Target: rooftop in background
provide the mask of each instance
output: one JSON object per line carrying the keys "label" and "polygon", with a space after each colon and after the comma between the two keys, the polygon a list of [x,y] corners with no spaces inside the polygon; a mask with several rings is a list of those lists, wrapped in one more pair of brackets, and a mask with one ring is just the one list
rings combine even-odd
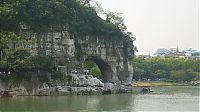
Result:
{"label": "rooftop in background", "polygon": [[153,56],[156,57],[156,56],[165,57],[177,57],[189,59],[200,59],[200,51],[198,50],[194,50],[191,48],[190,48],[187,50],[178,51],[180,50],[177,48],[172,48],[169,50],[168,50],[164,48],[159,48],[154,54]]}
{"label": "rooftop in background", "polygon": [[164,48],[160,48],[152,55],[157,56],[167,55],[171,53],[172,52]]}
{"label": "rooftop in background", "polygon": [[164,48],[159,48],[153,55],[152,57],[150,54],[150,53],[147,55],[142,55],[144,54],[140,55],[136,55],[136,57],[141,57],[145,59],[151,58],[154,57],[160,57],[164,58],[169,57],[176,57],[188,59],[192,59],[199,60],[200,58],[200,52],[199,50],[195,50],[191,48],[190,48],[186,50],[179,50],[178,46],[177,48],[172,48],[169,50],[168,50]]}
{"label": "rooftop in background", "polygon": [[186,52],[195,53],[200,52],[199,50],[194,50],[191,48],[187,49],[189,50],[184,50],[181,52]]}

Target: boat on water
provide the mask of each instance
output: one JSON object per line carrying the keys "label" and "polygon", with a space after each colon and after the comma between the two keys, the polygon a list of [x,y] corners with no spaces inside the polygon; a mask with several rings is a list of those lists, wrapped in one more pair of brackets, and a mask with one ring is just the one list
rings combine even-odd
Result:
{"label": "boat on water", "polygon": [[144,86],[143,88],[142,86],[141,93],[146,94],[151,93],[149,92],[154,92],[152,91],[151,91],[149,86]]}

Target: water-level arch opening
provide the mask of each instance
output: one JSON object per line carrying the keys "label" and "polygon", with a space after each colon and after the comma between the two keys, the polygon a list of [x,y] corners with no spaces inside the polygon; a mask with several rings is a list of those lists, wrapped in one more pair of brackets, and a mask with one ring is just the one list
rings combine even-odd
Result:
{"label": "water-level arch opening", "polygon": [[101,59],[102,58],[94,57],[88,57],[85,61],[84,63],[91,63],[95,64],[94,67],[97,66],[98,68],[96,69],[98,69],[100,73],[98,77],[96,77],[102,79],[103,82],[111,82],[112,80],[112,70],[108,63]]}

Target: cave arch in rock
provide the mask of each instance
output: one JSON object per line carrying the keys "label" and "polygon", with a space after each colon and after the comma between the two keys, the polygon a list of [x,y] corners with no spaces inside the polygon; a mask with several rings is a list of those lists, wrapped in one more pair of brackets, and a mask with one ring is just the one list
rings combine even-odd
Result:
{"label": "cave arch in rock", "polygon": [[91,61],[95,63],[96,63],[99,68],[101,72],[103,82],[111,82],[112,80],[112,76],[113,72],[109,64],[100,58],[96,56],[89,56],[91,57],[86,57],[88,58],[84,61]]}

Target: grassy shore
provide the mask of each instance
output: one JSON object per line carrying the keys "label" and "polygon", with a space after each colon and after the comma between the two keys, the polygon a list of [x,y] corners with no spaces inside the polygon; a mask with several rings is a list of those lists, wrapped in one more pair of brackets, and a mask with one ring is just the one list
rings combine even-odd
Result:
{"label": "grassy shore", "polygon": [[150,86],[175,86],[180,85],[178,83],[166,82],[162,82],[158,81],[160,82],[154,81],[136,81],[132,83],[132,86],[137,87]]}

